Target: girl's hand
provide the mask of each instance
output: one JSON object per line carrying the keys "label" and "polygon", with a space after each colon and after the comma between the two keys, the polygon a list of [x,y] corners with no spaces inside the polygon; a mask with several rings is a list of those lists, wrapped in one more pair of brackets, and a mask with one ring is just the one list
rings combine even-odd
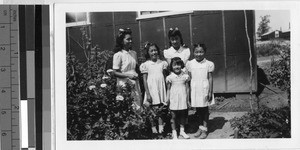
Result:
{"label": "girl's hand", "polygon": [[167,102],[162,102],[164,106],[167,106],[168,105]]}
{"label": "girl's hand", "polygon": [[147,93],[147,101],[151,104],[152,103],[152,99],[150,93]]}
{"label": "girl's hand", "polygon": [[165,103],[168,105],[170,105],[170,100],[168,99]]}
{"label": "girl's hand", "polygon": [[138,76],[133,74],[129,74],[128,77],[130,79],[134,80],[138,79]]}
{"label": "girl's hand", "polygon": [[188,100],[187,102],[187,107],[190,108],[191,108],[191,104]]}
{"label": "girl's hand", "polygon": [[144,109],[148,108],[150,105],[149,103],[145,103],[142,105]]}
{"label": "girl's hand", "polygon": [[212,95],[209,91],[207,98],[208,102],[211,102],[212,100]]}

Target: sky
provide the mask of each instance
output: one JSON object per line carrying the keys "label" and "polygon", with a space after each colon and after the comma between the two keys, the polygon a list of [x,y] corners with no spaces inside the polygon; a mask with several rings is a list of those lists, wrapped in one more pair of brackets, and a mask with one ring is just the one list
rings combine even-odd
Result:
{"label": "sky", "polygon": [[289,29],[290,17],[290,11],[288,10],[255,10],[255,16],[256,30],[257,32],[258,25],[261,20],[260,16],[270,15],[269,20],[270,18],[270,21],[269,26],[271,27],[270,31],[278,30],[282,29],[282,31],[285,31]]}

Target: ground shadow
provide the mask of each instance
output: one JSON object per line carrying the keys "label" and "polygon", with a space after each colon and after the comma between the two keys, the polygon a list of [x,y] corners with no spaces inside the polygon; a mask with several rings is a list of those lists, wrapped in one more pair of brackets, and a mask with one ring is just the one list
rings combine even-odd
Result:
{"label": "ground shadow", "polygon": [[185,128],[186,132],[189,133],[194,133],[198,130],[199,126],[199,117],[197,115],[193,114],[194,115],[189,115],[188,118],[188,123]]}
{"label": "ground shadow", "polygon": [[222,117],[216,117],[214,118],[209,120],[208,125],[209,129],[208,127],[208,131],[209,133],[213,132],[218,129],[222,129],[226,122],[227,122],[229,121],[224,119],[226,118]]}
{"label": "ground shadow", "polygon": [[[214,118],[209,120],[208,123],[208,127],[209,131],[207,132],[213,132],[218,129],[222,129],[225,124],[228,120],[224,120],[226,119],[223,117],[216,117]],[[199,118],[197,115],[193,114],[194,115],[189,115],[188,119],[188,123],[185,128],[186,132],[189,133],[193,133],[197,132],[197,131],[199,128],[199,123],[200,125]]]}

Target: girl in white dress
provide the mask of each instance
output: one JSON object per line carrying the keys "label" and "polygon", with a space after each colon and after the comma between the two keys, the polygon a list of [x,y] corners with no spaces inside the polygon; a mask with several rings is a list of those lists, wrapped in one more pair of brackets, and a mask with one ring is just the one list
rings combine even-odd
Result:
{"label": "girl in white dress", "polygon": [[164,73],[167,68],[168,65],[166,61],[163,61],[159,59],[159,49],[157,45],[152,43],[147,43],[145,46],[145,50],[146,52],[145,57],[147,61],[141,64],[140,68],[142,75],[143,73],[143,78],[145,90],[145,95],[143,104],[147,106],[151,105],[150,106],[151,111],[156,114],[154,114],[154,115],[158,117],[158,127],[159,131],[157,132],[156,125],[156,119],[152,118],[151,120],[152,128],[152,132],[154,133],[162,133],[164,128],[162,116],[157,116],[158,114],[159,109],[165,104],[166,106],[166,96],[165,79]]}
{"label": "girl in white dress", "polygon": [[209,111],[208,106],[212,105],[216,102],[214,102],[213,91],[213,82],[212,73],[214,70],[214,63],[206,59],[205,58],[206,50],[206,46],[203,44],[198,44],[194,45],[194,57],[196,57],[192,60],[187,62],[186,67],[191,77],[191,81],[190,85],[191,89],[191,107],[195,107],[196,109],[196,114],[199,118],[200,123],[199,128],[195,135],[195,137],[200,137],[202,139],[207,137],[207,125],[209,117]]}
{"label": "girl in white dress", "polygon": [[171,59],[175,57],[180,57],[182,61],[183,61],[185,65],[186,63],[190,57],[190,50],[188,47],[184,46],[183,41],[182,35],[178,28],[176,27],[175,29],[171,28],[170,29],[168,33],[169,42],[171,47],[165,50],[164,51],[164,56],[169,64],[171,63]]}
{"label": "girl in white dress", "polygon": [[179,121],[180,127],[180,134],[183,138],[187,139],[190,137],[185,133],[184,128],[185,123],[188,116],[188,114],[189,96],[189,85],[188,83],[189,79],[189,75],[185,73],[181,72],[184,67],[184,62],[178,57],[176,57],[171,59],[171,74],[166,78],[167,86],[167,102],[171,111],[171,117],[172,115],[171,121],[172,133],[173,139],[177,139],[177,133],[176,128],[177,120]]}
{"label": "girl in white dress", "polygon": [[127,29],[119,29],[119,34],[116,39],[116,43],[115,52],[116,52],[113,57],[113,68],[114,72],[113,73],[117,78],[117,85],[121,86],[125,86],[126,84],[124,83],[128,82],[134,86],[132,93],[132,94],[134,98],[134,105],[137,110],[141,108],[141,99],[142,101],[140,87],[138,79],[138,75],[135,70],[135,69],[137,65],[137,56],[136,52],[132,50],[132,42],[131,31],[128,27]]}

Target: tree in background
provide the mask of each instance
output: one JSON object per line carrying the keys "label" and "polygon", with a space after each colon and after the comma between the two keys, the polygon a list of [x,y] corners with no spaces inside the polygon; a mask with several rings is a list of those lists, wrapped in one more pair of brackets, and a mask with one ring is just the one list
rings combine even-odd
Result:
{"label": "tree in background", "polygon": [[263,34],[268,32],[270,28],[268,24],[269,22],[270,24],[270,18],[269,20],[270,15],[266,15],[264,16],[260,16],[261,20],[259,24],[259,26],[257,30],[257,33],[258,37],[261,37]]}

